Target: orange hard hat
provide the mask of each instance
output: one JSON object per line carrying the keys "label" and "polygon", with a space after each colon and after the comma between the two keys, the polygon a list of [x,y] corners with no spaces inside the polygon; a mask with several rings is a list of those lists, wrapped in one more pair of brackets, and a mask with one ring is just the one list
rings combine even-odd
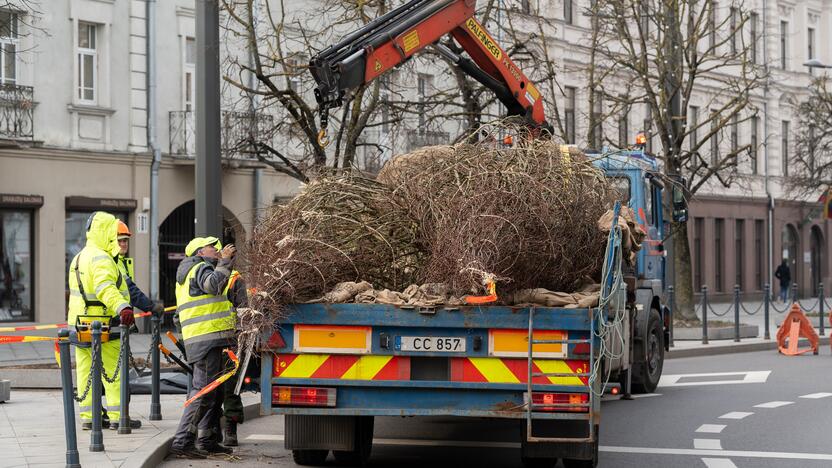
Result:
{"label": "orange hard hat", "polygon": [[119,220],[118,219],[117,237],[119,240],[129,238],[131,237],[131,233],[128,227],[123,221]]}

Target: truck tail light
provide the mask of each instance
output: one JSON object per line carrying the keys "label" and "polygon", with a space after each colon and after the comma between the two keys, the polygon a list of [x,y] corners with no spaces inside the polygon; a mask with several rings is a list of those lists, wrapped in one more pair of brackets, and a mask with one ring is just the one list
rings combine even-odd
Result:
{"label": "truck tail light", "polygon": [[589,412],[589,395],[586,393],[554,393],[532,392],[532,400],[533,410],[537,411],[560,412]]}
{"label": "truck tail light", "polygon": [[272,404],[278,406],[302,406],[325,407],[336,407],[336,389],[332,388],[308,387],[278,386],[273,386],[272,391]]}

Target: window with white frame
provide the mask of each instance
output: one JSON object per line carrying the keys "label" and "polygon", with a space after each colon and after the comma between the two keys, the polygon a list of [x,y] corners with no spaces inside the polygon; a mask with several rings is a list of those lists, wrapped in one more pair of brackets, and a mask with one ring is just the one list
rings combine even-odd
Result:
{"label": "window with white frame", "polygon": [[196,40],[192,37],[185,37],[184,64],[183,103],[184,111],[193,111],[195,106],[195,84],[196,62]]}
{"label": "window with white frame", "polygon": [[2,48],[0,55],[0,83],[7,84],[16,84],[16,61],[18,45],[18,14],[7,11],[0,11],[0,48]]}
{"label": "window with white frame", "polygon": [[788,22],[784,21],[780,21],[780,65],[781,69],[786,70],[788,67],[788,55],[787,51],[788,45]]}
{"label": "window with white frame", "polygon": [[78,68],[78,98],[81,102],[93,104],[96,102],[97,94],[96,90],[97,86],[97,71],[98,67],[97,44],[97,25],[90,23],[78,22],[78,42],[77,46]]}

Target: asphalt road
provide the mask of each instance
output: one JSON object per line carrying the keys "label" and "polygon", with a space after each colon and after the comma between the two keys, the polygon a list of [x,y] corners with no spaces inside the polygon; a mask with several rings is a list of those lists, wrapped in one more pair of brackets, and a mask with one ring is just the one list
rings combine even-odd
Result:
{"label": "asphalt road", "polygon": [[[613,468],[706,467],[710,468],[751,467],[780,467],[807,468],[832,466],[832,359],[828,346],[817,356],[784,357],[773,351],[682,359],[666,361],[662,384],[655,394],[630,401],[608,399],[602,405],[601,453],[599,466]],[[483,467],[520,467],[518,429],[510,423],[486,420],[464,420],[449,418],[376,418],[374,449],[369,466],[420,467],[468,466]],[[282,417],[272,416],[253,420],[241,426],[240,437],[242,444],[230,461],[219,458],[208,461],[167,460],[164,467],[209,466],[259,466],[294,467],[291,454],[283,449],[282,436],[283,430]],[[327,465],[337,465],[331,455]]]}

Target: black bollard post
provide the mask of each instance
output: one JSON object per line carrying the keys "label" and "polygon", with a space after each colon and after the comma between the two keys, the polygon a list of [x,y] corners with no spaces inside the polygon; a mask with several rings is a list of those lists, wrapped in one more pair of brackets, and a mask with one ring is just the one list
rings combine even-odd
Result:
{"label": "black bollard post", "polygon": [[740,342],[740,328],[739,324],[740,316],[740,286],[735,284],[734,289],[734,321],[735,319],[734,328],[734,342]]}
{"label": "black bollard post", "polygon": [[129,387],[129,357],[130,353],[129,336],[129,327],[124,324],[120,324],[121,332],[121,369],[120,392],[120,416],[118,434],[131,434],[132,430],[130,426],[129,407],[129,400],[130,396]]}
{"label": "black bollard post", "polygon": [[151,400],[149,420],[153,421],[158,420],[162,420],[160,398],[160,353],[159,349],[160,337],[160,318],[156,313],[151,318],[152,327],[151,360],[152,369],[151,370]]}
{"label": "black bollard post", "polygon": [[66,328],[58,331],[59,341],[59,352],[61,365],[62,397],[63,395],[64,416],[66,443],[66,468],[81,468],[77,443],[75,412],[73,393],[73,388],[70,353],[69,332]]}
{"label": "black bollard post", "polygon": [[825,301],[823,283],[821,282],[818,286],[819,297],[818,298],[819,327],[819,336],[825,336],[824,325],[824,305]]}
{"label": "black bollard post", "polygon": [[798,301],[798,287],[797,283],[793,283],[791,289],[792,303],[794,303]]}
{"label": "black bollard post", "polygon": [[764,286],[764,322],[765,320],[764,329],[764,339],[770,340],[770,326],[769,322],[770,318],[770,312],[771,288],[770,284],[766,283]]}
{"label": "black bollard post", "polygon": [[708,309],[708,298],[707,296],[708,288],[705,284],[702,287],[702,332],[703,330],[702,344],[709,344],[708,335],[707,317]]}
{"label": "black bollard post", "polygon": [[102,427],[102,405],[101,401],[102,393],[102,365],[101,324],[100,320],[92,322],[92,334],[91,351],[92,361],[90,375],[91,383],[92,405],[91,403],[92,420],[91,440],[89,450],[92,452],[100,452],[104,450]]}
{"label": "black bollard post", "polygon": [[668,288],[669,301],[668,302],[669,315],[668,319],[669,327],[669,347],[674,347],[674,328],[673,317],[675,306],[674,286],[670,285]]}

